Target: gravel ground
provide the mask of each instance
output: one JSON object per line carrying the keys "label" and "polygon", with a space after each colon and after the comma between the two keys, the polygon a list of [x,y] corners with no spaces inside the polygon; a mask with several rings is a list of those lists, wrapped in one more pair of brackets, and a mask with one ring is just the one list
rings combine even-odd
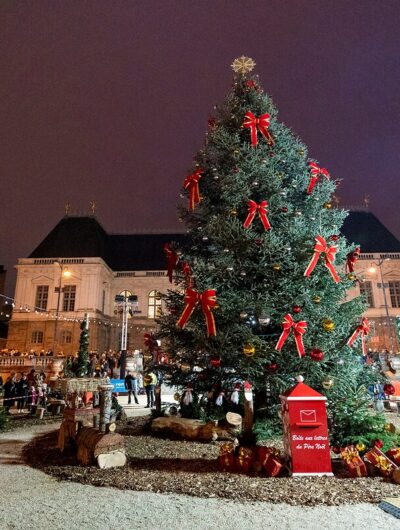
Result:
{"label": "gravel ground", "polygon": [[[0,435],[0,487],[3,493],[0,499],[0,528],[6,530],[15,529],[22,530],[38,527],[48,530],[121,530],[138,527],[142,530],[153,530],[159,528],[163,530],[236,530],[273,529],[306,530],[361,529],[385,530],[399,527],[398,520],[371,504],[362,504],[334,506],[300,507],[280,503],[274,504],[259,501],[243,502],[217,498],[198,498],[186,495],[164,494],[145,491],[131,491],[105,487],[101,488],[65,481],[59,481],[37,469],[27,467],[22,457],[23,446],[34,436],[41,436],[54,430],[54,424],[21,429]],[[231,487],[238,488],[234,482]]]}

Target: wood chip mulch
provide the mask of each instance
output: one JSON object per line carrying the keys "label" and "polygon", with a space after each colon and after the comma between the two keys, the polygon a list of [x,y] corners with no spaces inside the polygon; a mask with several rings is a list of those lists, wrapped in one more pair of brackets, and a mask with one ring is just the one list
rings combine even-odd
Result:
{"label": "wood chip mulch", "polygon": [[384,497],[400,496],[400,487],[380,477],[374,477],[354,479],[348,478],[338,459],[334,464],[335,477],[269,478],[259,475],[249,476],[219,471],[217,463],[220,443],[204,443],[160,438],[149,435],[148,418],[138,418],[119,426],[119,432],[125,436],[128,465],[122,468],[103,470],[93,467],[82,467],[77,464],[72,451],[61,455],[57,447],[57,433],[55,432],[34,439],[25,449],[25,456],[27,463],[59,479],[99,486],[141,491],[180,494],[209,498],[217,497],[241,501],[262,501],[307,506],[352,504],[365,502],[378,503]]}

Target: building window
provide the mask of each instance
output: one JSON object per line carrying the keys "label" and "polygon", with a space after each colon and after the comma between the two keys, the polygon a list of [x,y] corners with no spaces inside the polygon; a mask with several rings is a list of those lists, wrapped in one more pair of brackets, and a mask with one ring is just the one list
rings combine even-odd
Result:
{"label": "building window", "polygon": [[390,281],[388,282],[389,286],[389,290],[391,301],[392,308],[393,307],[400,307],[400,281]]}
{"label": "building window", "polygon": [[64,330],[61,335],[61,343],[66,344],[71,344],[72,342],[72,332],[67,330]]}
{"label": "building window", "polygon": [[68,286],[64,286],[63,291],[64,295],[63,304],[63,311],[74,311],[75,309],[76,287],[75,285],[66,285]]}
{"label": "building window", "polygon": [[372,287],[372,282],[370,281],[365,281],[362,283],[360,283],[360,294],[364,296],[370,308],[374,308],[374,301]]}
{"label": "building window", "polygon": [[159,292],[155,290],[153,290],[149,293],[148,298],[148,318],[155,318],[159,316],[160,316],[161,312],[162,303],[161,296]]}
{"label": "building window", "polygon": [[40,285],[36,287],[35,309],[35,310],[42,311],[46,311],[47,309],[48,298],[49,286],[47,285]]}
{"label": "building window", "polygon": [[105,307],[105,301],[106,293],[104,289],[102,292],[102,312],[104,315]]}
{"label": "building window", "polygon": [[42,344],[43,342],[43,332],[37,330],[32,332],[32,336],[31,341],[33,344]]}

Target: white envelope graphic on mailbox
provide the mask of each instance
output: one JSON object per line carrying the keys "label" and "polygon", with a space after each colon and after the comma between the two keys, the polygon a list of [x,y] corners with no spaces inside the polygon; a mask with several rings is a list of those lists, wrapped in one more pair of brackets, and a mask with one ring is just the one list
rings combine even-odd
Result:
{"label": "white envelope graphic on mailbox", "polygon": [[316,411],[314,410],[300,410],[300,418],[301,422],[316,422]]}

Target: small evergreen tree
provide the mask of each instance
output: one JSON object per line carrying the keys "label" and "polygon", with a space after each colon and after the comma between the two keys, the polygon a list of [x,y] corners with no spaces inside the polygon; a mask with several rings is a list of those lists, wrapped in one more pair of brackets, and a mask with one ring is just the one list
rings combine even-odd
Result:
{"label": "small evergreen tree", "polygon": [[89,353],[89,334],[87,320],[86,315],[80,326],[81,331],[79,345],[76,373],[77,377],[83,377],[88,375],[89,369],[88,365]]}
{"label": "small evergreen tree", "polygon": [[[278,121],[276,107],[260,86],[259,79],[244,68],[235,75],[233,85],[224,102],[209,121],[205,144],[194,159],[194,166],[184,183],[190,206],[180,208],[180,216],[188,230],[188,245],[183,249],[171,241],[175,270],[174,281],[178,288],[167,293],[165,300],[168,312],[160,318],[160,334],[169,344],[171,383],[183,387],[190,382],[198,393],[207,394],[214,385],[219,385],[228,396],[236,381],[250,380],[256,395],[256,406],[259,416],[263,409],[274,430],[280,403],[279,394],[295,384],[297,375],[302,374],[307,384],[328,396],[332,436],[336,443],[348,441],[352,434],[365,438],[370,425],[370,412],[365,408],[359,409],[357,400],[346,399],[350,380],[356,386],[372,384],[380,379],[378,371],[361,363],[361,339],[366,338],[360,328],[352,348],[347,345],[348,339],[360,324],[365,302],[360,296],[349,300],[347,292],[358,279],[345,268],[355,247],[347,243],[339,231],[348,212],[332,206],[332,196],[337,185],[325,169],[319,167],[315,159],[308,157],[307,147],[286,125]],[[342,420],[345,400],[347,421]],[[352,430],[356,418],[358,426]]]}

